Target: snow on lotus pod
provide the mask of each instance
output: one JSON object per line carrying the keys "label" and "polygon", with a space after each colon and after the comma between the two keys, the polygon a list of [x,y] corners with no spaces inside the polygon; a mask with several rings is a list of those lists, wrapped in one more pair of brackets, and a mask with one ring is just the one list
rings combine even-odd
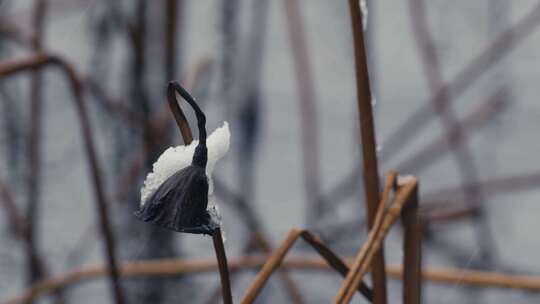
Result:
{"label": "snow on lotus pod", "polygon": [[[170,147],[162,153],[158,159],[153,165],[153,171],[148,174],[144,182],[144,186],[141,190],[141,206],[145,203],[150,195],[156,191],[161,184],[175,173],[191,164],[195,149],[198,144],[199,140],[194,140],[188,145],[181,145],[174,147]],[[206,174],[209,179],[209,196],[213,193],[212,173],[216,163],[225,155],[229,148],[230,136],[229,126],[227,122],[224,122],[222,127],[218,128],[208,136],[207,142],[208,158],[206,169]]]}
{"label": "snow on lotus pod", "polygon": [[171,147],[164,152],[153,166],[153,172],[149,173],[141,190],[141,208],[134,214],[140,219],[168,229],[180,232],[211,235],[214,230],[220,226],[220,218],[215,208],[208,209],[208,198],[212,191],[211,174],[216,162],[228,151],[230,134],[227,122],[211,134],[207,141],[206,135],[205,116],[193,99],[182,87],[175,83],[175,88],[179,93],[193,108],[197,117],[199,132],[199,139],[186,146]]}

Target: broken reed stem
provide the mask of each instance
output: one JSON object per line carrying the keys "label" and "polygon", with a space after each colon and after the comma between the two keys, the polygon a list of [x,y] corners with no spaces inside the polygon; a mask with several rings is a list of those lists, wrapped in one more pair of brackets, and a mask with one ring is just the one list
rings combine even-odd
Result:
{"label": "broken reed stem", "polygon": [[[371,263],[377,252],[382,245],[386,235],[394,223],[400,215],[405,204],[410,201],[411,194],[417,186],[417,181],[415,179],[400,187],[396,193],[392,203],[384,213],[384,215],[377,217],[372,229],[368,235],[368,239],[364,243],[357,256],[353,265],[334,300],[334,303],[349,303],[354,295],[354,290],[358,287],[364,276],[369,269]],[[384,210],[385,202],[381,201],[379,208]]]}
{"label": "broken reed stem", "polygon": [[[349,0],[349,8],[351,19],[355,58],[355,67],[358,109],[359,113],[359,122],[361,137],[361,145],[363,160],[363,177],[366,200],[368,229],[372,228],[375,220],[377,205],[379,201],[379,179],[377,163],[376,144],[374,125],[371,101],[372,99],[370,88],[363,34],[362,17],[358,0]],[[373,304],[384,304],[387,302],[386,295],[386,279],[384,267],[385,263],[382,247],[375,255],[371,266],[372,270],[371,272],[373,284],[374,298]]]}
{"label": "broken reed stem", "polygon": [[385,184],[381,200],[378,206],[374,222],[366,240],[359,251],[350,271],[347,274],[344,281],[343,281],[336,297],[336,302],[339,299],[344,297],[348,290],[353,289],[353,285],[356,275],[359,271],[362,263],[369,248],[367,245],[372,243],[376,233],[381,227],[386,208],[387,201],[389,200],[391,190],[393,189],[397,176],[396,172],[391,171],[387,175]]}
{"label": "broken reed stem", "polygon": [[[292,303],[301,304],[305,302],[303,298],[302,294],[299,288],[293,280],[290,275],[287,267],[283,267],[278,270],[278,276],[280,277],[286,288]],[[255,244],[261,248],[264,253],[271,254],[273,250],[272,246],[268,240],[269,239],[266,235],[261,233],[256,233],[254,237]]]}
{"label": "broken reed stem", "polygon": [[[218,228],[213,231],[212,236],[214,248],[216,254],[216,258],[218,262],[223,301],[226,304],[232,304],[232,297],[230,280],[229,276],[229,272],[225,250],[223,245],[223,241],[220,228]],[[185,144],[188,145],[193,141],[191,130],[188,122],[178,103],[174,86],[169,85],[167,90],[168,104],[178,126]]]}
{"label": "broken reed stem", "polygon": [[[486,288],[513,289],[523,291],[540,292],[540,276],[508,274],[499,272],[441,267],[422,267],[422,279],[433,283],[446,284],[453,286],[459,285]],[[121,263],[119,269],[122,276],[126,278],[147,277],[161,277],[213,272],[219,267],[215,258],[199,258],[197,259],[169,259],[126,261]],[[19,294],[8,298],[0,300],[0,304],[20,304],[27,303],[60,288],[67,288],[106,276],[109,271],[105,265],[90,265],[36,282],[33,286]],[[327,272],[334,269],[323,258],[310,256],[289,256],[283,262],[282,267],[299,270],[310,271],[322,271]],[[269,256],[240,256],[229,260],[229,269],[232,271],[260,269],[267,261]],[[386,272],[389,276],[396,279],[403,279],[403,265],[387,265]],[[344,258],[346,265],[350,267],[353,262],[353,257]]]}
{"label": "broken reed stem", "polygon": [[403,304],[421,304],[421,283],[422,255],[422,241],[423,229],[418,212],[418,184],[412,191],[408,202],[401,213],[402,223],[404,227],[403,238],[403,246],[404,252],[403,263],[404,267],[403,274]]}
{"label": "broken reed stem", "polygon": [[280,265],[284,256],[292,246],[300,234],[300,230],[291,230],[284,241],[282,243],[269,257],[255,278],[251,283],[250,287],[248,288],[241,301],[242,304],[253,303],[256,298],[270,276]]}
{"label": "broken reed stem", "polygon": [[[262,290],[270,277],[278,268],[282,263],[285,256],[299,238],[303,239],[317,251],[333,269],[337,270],[340,274],[345,275],[349,272],[349,270],[344,262],[327,247],[318,237],[306,230],[292,229],[278,248],[269,256],[250,286],[246,291],[241,301],[242,304],[254,303],[258,295]],[[372,293],[366,285],[362,282],[358,286],[357,290],[371,301],[372,299]]]}
{"label": "broken reed stem", "polygon": [[299,9],[297,0],[284,0],[285,6],[286,24],[288,33],[290,48],[292,54],[296,79],[297,88],[299,96],[298,100],[298,104],[300,115],[301,128],[303,172],[305,195],[307,203],[306,222],[309,228],[314,226],[317,220],[322,214],[322,209],[319,192],[321,188],[319,162],[320,164],[319,151],[317,111],[316,104],[317,101],[316,96],[310,63],[310,58],[305,39],[303,24],[303,19]]}
{"label": "broken reed stem", "polygon": [[114,297],[117,304],[124,303],[124,299],[120,281],[116,264],[115,243],[110,223],[107,206],[110,205],[104,191],[99,161],[93,140],[93,133],[88,116],[81,83],[73,67],[59,57],[44,53],[37,53],[22,59],[11,60],[0,62],[0,78],[26,71],[31,71],[44,68],[50,65],[60,67],[61,71],[65,74],[70,82],[72,92],[74,96],[74,105],[79,119],[84,145],[90,168],[90,172],[96,198],[95,202],[98,214],[99,223],[103,237],[106,257],[108,265],[109,276]]}

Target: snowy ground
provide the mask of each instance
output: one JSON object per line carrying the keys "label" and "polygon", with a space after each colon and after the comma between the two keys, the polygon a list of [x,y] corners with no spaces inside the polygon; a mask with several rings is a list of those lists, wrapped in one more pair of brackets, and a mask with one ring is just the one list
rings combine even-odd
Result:
{"label": "snowy ground", "polygon": [[[263,111],[263,134],[258,156],[255,205],[276,243],[290,228],[303,225],[305,212],[296,86],[285,25],[283,1],[272,1],[263,75],[264,106]],[[353,57],[346,1],[302,0],[301,4],[316,84],[323,188],[328,189],[357,163],[358,153]],[[497,69],[506,69],[505,78],[512,91],[510,106],[496,121],[475,133],[470,144],[482,177],[514,175],[538,170],[540,114],[540,103],[536,100],[540,73],[540,30],[533,33],[496,67],[482,77],[453,104],[453,110],[462,118],[495,91],[493,79],[498,78]],[[59,73],[47,72],[46,87],[45,171],[40,246],[50,261],[53,274],[67,270],[65,254],[95,219],[87,169],[73,109],[66,105],[71,97]],[[375,1],[377,6],[370,8],[371,28],[375,37],[371,47],[377,103],[375,111],[378,141],[382,142],[404,122],[407,117],[428,100],[429,92],[411,31],[407,1]],[[507,270],[540,274],[540,264],[537,258],[540,247],[537,237],[540,191],[533,190],[489,197],[488,222],[495,237],[499,263]],[[487,9],[489,1],[437,1],[428,1],[432,30],[436,35],[446,80],[450,80],[493,39],[494,35],[489,31]],[[50,50],[64,55],[83,72],[87,70],[89,62],[87,19],[94,1],[88,1],[83,8],[48,24],[46,45]],[[188,1],[186,66],[192,65],[203,55],[217,56],[218,38],[215,30],[219,26],[215,0]],[[472,298],[471,303],[536,303],[536,296],[523,292],[485,289],[473,295],[460,286],[443,286],[427,284],[425,290],[425,303],[460,303]],[[0,237],[0,299],[20,291],[23,286],[21,244],[11,239],[3,228]],[[421,193],[460,183],[452,153],[447,153],[440,161],[420,172],[407,172],[419,176]],[[471,226],[466,222],[443,227],[444,238],[463,245],[471,261],[478,258],[478,246]],[[404,148],[399,157],[379,168],[383,173],[442,133],[442,126],[435,118]],[[104,281],[94,281],[69,290],[78,303],[105,303],[109,296]],[[304,290],[311,290],[309,303],[326,302],[339,287],[334,275],[316,277],[321,288],[305,285]],[[198,237],[181,236],[187,255],[213,256],[210,241]],[[508,21],[513,24],[529,11],[538,1],[520,0],[512,3]],[[105,164],[111,156],[105,145],[109,131],[99,125],[99,118],[94,116],[93,123],[99,138],[101,162]],[[395,230],[387,243],[388,262],[400,262],[401,252],[399,232]],[[455,265],[438,251],[427,250],[425,257],[425,265]],[[230,257],[238,253],[242,241],[231,226],[226,246]],[[217,167],[216,174],[223,177],[233,174],[233,157],[229,156]],[[346,217],[361,211],[363,206],[351,199],[338,213]],[[100,245],[92,247],[88,264],[102,261],[102,251]],[[393,280],[389,288],[393,304],[399,302],[400,285]],[[222,118],[210,109],[209,130],[219,125]],[[235,222],[235,213],[225,210],[224,225]],[[236,285],[235,296],[237,300],[247,283]],[[113,55],[121,61],[122,51],[117,48]],[[216,280],[204,274],[196,280]],[[209,104],[219,102],[219,96],[214,95]],[[0,227],[5,227],[5,217],[0,216]],[[299,280],[309,278],[303,274],[297,274]],[[145,244],[133,244],[134,251]]]}

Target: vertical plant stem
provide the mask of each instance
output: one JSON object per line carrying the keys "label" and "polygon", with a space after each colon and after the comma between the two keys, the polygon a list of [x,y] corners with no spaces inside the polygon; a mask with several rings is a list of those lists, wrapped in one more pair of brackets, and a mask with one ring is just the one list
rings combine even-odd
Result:
{"label": "vertical plant stem", "polygon": [[310,68],[308,48],[307,49],[301,15],[297,0],[285,0],[287,26],[295,70],[297,84],[299,97],[299,108],[301,116],[302,144],[304,183],[305,193],[308,204],[307,220],[308,226],[313,226],[322,212],[321,204],[319,199],[320,179],[318,143],[318,128],[315,90],[313,85],[312,72]]}
{"label": "vertical plant stem", "polygon": [[[27,189],[28,193],[26,215],[27,221],[29,225],[27,233],[27,253],[28,265],[27,280],[30,285],[40,279],[43,275],[43,270],[38,254],[37,234],[39,207],[39,188],[41,172],[41,146],[40,139],[42,111],[42,78],[41,71],[36,70],[32,72],[30,88],[30,132],[28,137],[27,150],[28,156]],[[42,40],[47,2],[46,0],[34,0],[33,17],[33,30],[32,49],[39,52],[42,48]]]}
{"label": "vertical plant stem", "polygon": [[219,269],[220,277],[223,299],[223,304],[233,304],[232,299],[231,286],[229,276],[229,272],[227,262],[226,254],[224,249],[222,236],[220,228],[216,228],[212,235],[213,242]]}
{"label": "vertical plant stem", "polygon": [[[371,97],[366,59],[365,48],[363,39],[362,18],[358,0],[349,0],[349,6],[351,17],[355,59],[358,107],[359,113],[359,123],[361,130],[361,138],[363,161],[363,175],[368,217],[368,229],[371,229],[375,219],[379,197],[379,178],[377,164],[376,146],[374,124],[372,112]],[[382,246],[380,250],[376,252],[371,264],[371,272],[373,284],[373,295],[375,304],[382,304],[386,303],[386,285],[385,264]]]}
{"label": "vertical plant stem", "polygon": [[408,202],[402,212],[402,222],[404,226],[404,232],[403,285],[403,304],[421,304],[421,288],[422,282],[421,273],[422,265],[421,267],[422,251],[421,245],[422,239],[422,228],[418,212],[418,185],[412,192]]}

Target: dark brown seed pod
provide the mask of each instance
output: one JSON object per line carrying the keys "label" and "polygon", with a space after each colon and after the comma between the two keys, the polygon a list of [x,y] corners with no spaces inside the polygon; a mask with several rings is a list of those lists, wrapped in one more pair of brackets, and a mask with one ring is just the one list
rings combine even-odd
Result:
{"label": "dark brown seed pod", "polygon": [[191,105],[195,112],[198,121],[199,141],[194,153],[191,165],[180,170],[163,182],[154,193],[149,196],[139,210],[134,215],[141,220],[165,228],[180,232],[211,235],[214,230],[219,227],[219,223],[213,220],[207,210],[208,202],[208,178],[206,174],[207,154],[206,139],[205,116],[192,97],[176,82],[169,83],[169,89],[173,88]]}

